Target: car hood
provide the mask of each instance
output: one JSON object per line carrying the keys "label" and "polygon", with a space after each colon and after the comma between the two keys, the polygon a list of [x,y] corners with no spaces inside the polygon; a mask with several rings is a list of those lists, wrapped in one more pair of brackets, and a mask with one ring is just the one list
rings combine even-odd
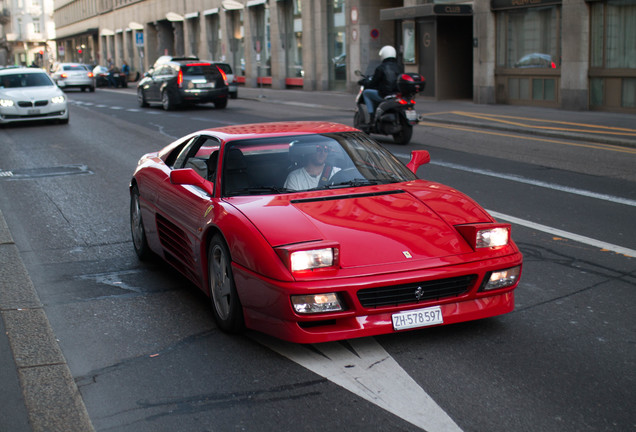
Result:
{"label": "car hood", "polygon": [[384,264],[398,262],[424,260],[474,252],[453,225],[462,223],[492,222],[492,218],[479,206],[463,194],[445,186],[428,182],[423,189],[422,182],[411,182],[420,184],[414,188],[409,184],[389,185],[385,187],[365,188],[364,192],[354,189],[331,191],[327,194],[316,192],[239,200],[233,203],[260,231],[273,247],[320,240],[335,241],[340,244],[340,263],[343,268]]}
{"label": "car hood", "polygon": [[32,101],[50,99],[56,96],[64,94],[57,86],[39,86],[37,87],[27,87],[3,89],[0,93],[0,97],[5,97],[17,100]]}

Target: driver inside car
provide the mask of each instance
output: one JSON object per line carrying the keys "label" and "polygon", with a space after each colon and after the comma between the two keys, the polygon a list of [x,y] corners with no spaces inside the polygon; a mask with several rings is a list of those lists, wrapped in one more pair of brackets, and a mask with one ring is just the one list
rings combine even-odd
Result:
{"label": "driver inside car", "polygon": [[296,142],[292,142],[290,146],[290,154],[296,153],[300,149],[300,158],[303,166],[290,172],[285,182],[284,186],[286,189],[296,191],[313,189],[327,184],[330,178],[341,169],[332,165],[327,161],[330,148],[328,144],[300,144]]}

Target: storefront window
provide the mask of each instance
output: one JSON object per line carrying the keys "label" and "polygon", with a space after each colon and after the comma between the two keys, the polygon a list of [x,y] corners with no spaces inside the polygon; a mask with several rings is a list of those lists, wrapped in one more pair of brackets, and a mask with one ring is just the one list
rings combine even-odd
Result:
{"label": "storefront window", "polygon": [[221,49],[222,35],[220,28],[220,18],[218,13],[207,15],[205,18],[207,34],[207,46],[210,59],[217,61],[226,61],[225,56]]}
{"label": "storefront window", "polygon": [[233,11],[228,13],[228,20],[230,27],[230,49],[232,53],[232,68],[236,76],[244,76],[245,72],[244,43],[243,10]]}
{"label": "storefront window", "polygon": [[270,34],[270,9],[264,5],[260,5],[253,8],[254,20],[254,44],[253,48],[256,54],[256,59],[259,69],[258,76],[271,76],[271,57]]}
{"label": "storefront window", "polygon": [[344,89],[346,85],[346,37],[345,0],[330,0],[328,4],[328,16],[330,17],[328,39],[329,37],[329,48],[328,52],[330,71],[329,69],[330,89]]}
{"label": "storefront window", "polygon": [[288,0],[286,3],[286,16],[284,29],[285,31],[284,35],[286,56],[287,77],[304,77],[302,57],[302,19],[301,0]]}
{"label": "storefront window", "polygon": [[542,7],[528,8],[521,10],[502,11],[497,14],[497,66],[505,68],[560,68],[560,8],[556,6]]}

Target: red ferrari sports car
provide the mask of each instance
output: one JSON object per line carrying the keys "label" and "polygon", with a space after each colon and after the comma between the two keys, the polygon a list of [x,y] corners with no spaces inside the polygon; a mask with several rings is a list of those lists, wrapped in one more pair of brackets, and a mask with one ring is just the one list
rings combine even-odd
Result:
{"label": "red ferrari sports car", "polygon": [[457,189],[416,177],[417,168],[431,159],[427,151],[414,151],[407,166],[361,131],[341,124],[321,122],[282,122],[242,125],[203,130],[185,136],[157,152],[142,157],[130,183],[130,219],[135,252],[143,259],[156,254],[180,271],[210,297],[216,324],[226,332],[238,332],[246,327],[297,343],[314,343],[381,334],[484,318],[510,312],[514,307],[514,289],[518,286],[523,257],[510,237],[510,225],[496,222],[485,210]]}

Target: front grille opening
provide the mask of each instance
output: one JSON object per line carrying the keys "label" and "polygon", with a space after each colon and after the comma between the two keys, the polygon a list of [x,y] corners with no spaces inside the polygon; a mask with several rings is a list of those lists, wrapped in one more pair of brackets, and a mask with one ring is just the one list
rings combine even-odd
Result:
{"label": "front grille opening", "polygon": [[329,319],[331,320],[308,321],[306,321],[298,322],[298,325],[302,328],[313,328],[317,327],[335,325],[337,320],[333,319]]}
{"label": "front grille opening", "polygon": [[357,292],[358,299],[363,307],[368,308],[372,308],[386,306],[396,306],[406,304],[457,297],[466,294],[472,287],[477,279],[477,275],[466,275],[457,277],[441,279],[401,285],[389,286],[364,289]]}

